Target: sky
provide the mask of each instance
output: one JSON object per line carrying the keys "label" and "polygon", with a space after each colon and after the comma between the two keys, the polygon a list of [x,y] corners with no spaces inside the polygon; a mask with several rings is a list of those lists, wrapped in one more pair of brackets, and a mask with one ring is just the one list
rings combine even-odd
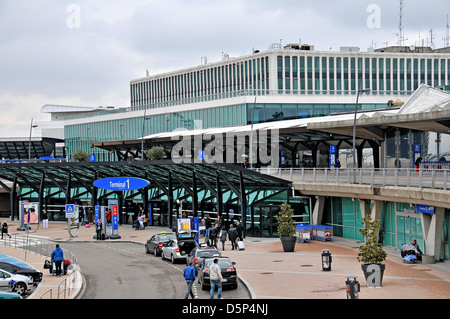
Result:
{"label": "sky", "polygon": [[[301,43],[315,45],[315,50],[338,51],[341,46],[355,46],[366,52],[369,47],[377,48],[397,44],[400,16],[400,0],[326,0],[316,1],[294,0],[81,0],[0,0],[0,137],[25,137],[29,135],[31,118],[35,122],[50,120],[49,115],[39,112],[45,104],[88,106],[130,106],[129,84],[131,80],[145,76],[147,69],[150,75],[200,65],[204,56],[211,62],[220,61],[223,53],[233,57],[251,54],[253,50],[265,51],[273,44]],[[450,0],[404,0],[402,22],[405,45],[431,44],[431,31],[436,49],[445,45],[447,17],[450,12]],[[33,130],[33,136],[40,136],[39,127]]]}

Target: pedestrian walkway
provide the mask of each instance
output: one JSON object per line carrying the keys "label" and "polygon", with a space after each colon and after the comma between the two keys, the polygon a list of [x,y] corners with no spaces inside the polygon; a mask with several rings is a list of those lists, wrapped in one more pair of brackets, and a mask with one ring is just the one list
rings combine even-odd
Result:
{"label": "pedestrian walkway", "polygon": [[[450,263],[444,262],[433,264],[404,264],[398,250],[386,247],[388,254],[382,288],[368,288],[357,258],[359,244],[354,241],[336,238],[331,242],[312,241],[311,243],[297,243],[294,252],[285,253],[278,238],[254,238],[247,237],[244,241],[246,246],[244,251],[232,250],[228,241],[223,254],[236,262],[238,274],[249,290],[253,298],[258,299],[346,299],[345,282],[348,275],[356,275],[361,285],[360,299],[450,299]],[[45,257],[28,252],[25,260],[24,250],[20,248],[7,248],[0,242],[0,253],[8,255],[26,262],[44,272],[44,279],[40,287],[29,298],[38,299],[47,291],[53,289],[52,296],[56,300],[57,289],[62,287],[62,282],[67,276],[56,277],[49,274],[48,270],[43,269]],[[34,233],[29,234],[29,238],[59,242],[62,249],[65,241],[94,241],[94,228],[80,227],[78,233],[72,229],[72,234],[77,236],[70,238],[66,223],[58,222],[50,222],[48,229],[39,229]],[[148,227],[144,230],[135,230],[129,225],[120,225],[119,230],[120,239],[110,239],[106,241],[130,241],[144,244],[152,235],[161,231],[171,231],[165,227]],[[82,278],[75,278],[66,293],[66,298],[76,298],[82,291]],[[321,253],[323,249],[329,249],[332,256],[331,271],[322,271],[321,262]],[[19,222],[9,222],[12,239],[26,236],[26,232],[16,230]],[[232,293],[232,290],[224,293],[226,299],[226,293]]]}

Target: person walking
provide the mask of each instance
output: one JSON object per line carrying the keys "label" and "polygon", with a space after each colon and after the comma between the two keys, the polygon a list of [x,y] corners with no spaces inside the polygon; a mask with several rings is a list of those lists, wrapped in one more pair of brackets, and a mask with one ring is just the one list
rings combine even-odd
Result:
{"label": "person walking", "polygon": [[97,240],[101,240],[102,230],[102,223],[101,218],[99,218],[96,225],[96,236],[97,234],[96,238]]}
{"label": "person walking", "polygon": [[237,229],[238,240],[244,241],[243,240],[243,227],[241,223],[239,222],[237,222],[236,231]]}
{"label": "person walking", "polygon": [[64,258],[63,252],[61,248],[60,249],[59,244],[56,244],[56,248],[53,251],[51,255],[51,259],[54,261],[55,265],[55,274],[58,276],[60,276],[62,271],[61,270],[62,265]]}
{"label": "person walking", "polygon": [[210,228],[211,230],[212,223],[209,215],[207,215],[205,222],[205,230],[206,228],[205,237],[205,243],[207,243],[209,242]]}
{"label": "person walking", "polygon": [[231,242],[232,249],[233,251],[236,247],[237,249],[237,245],[236,241],[238,237],[237,231],[233,224],[231,224],[230,227],[229,233],[228,235]]}
{"label": "person walking", "polygon": [[225,244],[227,237],[228,234],[225,228],[226,227],[222,227],[222,228],[219,234],[220,241],[222,242],[222,248],[224,252],[225,249]]}
{"label": "person walking", "polygon": [[211,287],[210,290],[210,299],[214,299],[214,294],[215,288],[217,285],[218,289],[218,299],[222,299],[222,286],[223,278],[221,272],[221,270],[218,264],[218,260],[216,257],[213,262],[209,268],[210,280]]}
{"label": "person walking", "polygon": [[192,299],[197,298],[197,295],[192,292],[192,286],[195,280],[195,269],[192,264],[192,261],[190,261],[188,265],[189,266],[186,266],[184,270],[183,275],[186,281],[187,285],[187,289],[184,300],[185,299],[188,299],[189,295],[191,295]]}
{"label": "person walking", "polygon": [[46,229],[48,228],[48,215],[46,211],[47,210],[44,210],[42,216],[43,228]]}
{"label": "person walking", "polygon": [[218,231],[216,227],[212,227],[210,230],[209,237],[210,241],[209,245],[217,248],[217,239]]}
{"label": "person walking", "polygon": [[4,234],[8,235],[9,237],[10,239],[11,237],[11,236],[8,232],[8,227],[9,227],[6,221],[7,220],[4,220],[1,227],[2,239],[3,239]]}

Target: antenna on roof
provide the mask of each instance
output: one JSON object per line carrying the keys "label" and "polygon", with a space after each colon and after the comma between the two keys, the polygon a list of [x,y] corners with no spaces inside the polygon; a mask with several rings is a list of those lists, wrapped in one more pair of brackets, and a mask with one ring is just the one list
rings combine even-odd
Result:
{"label": "antenna on roof", "polygon": [[449,47],[450,45],[450,31],[449,20],[449,16],[447,13],[447,18],[446,31],[446,35],[443,39],[444,41],[445,47]]}
{"label": "antenna on roof", "polygon": [[404,37],[403,32],[403,26],[402,22],[403,14],[403,4],[404,0],[400,0],[400,4],[399,19],[399,26],[398,24],[399,29],[398,33],[395,34],[398,36],[398,46],[404,46],[404,41],[408,39]]}

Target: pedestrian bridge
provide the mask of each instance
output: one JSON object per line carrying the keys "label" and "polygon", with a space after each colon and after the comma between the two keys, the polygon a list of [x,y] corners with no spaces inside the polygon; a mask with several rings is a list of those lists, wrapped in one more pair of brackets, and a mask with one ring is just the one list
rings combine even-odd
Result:
{"label": "pedestrian bridge", "polygon": [[254,169],[261,173],[287,180],[292,183],[292,187],[303,195],[346,197],[380,200],[398,202],[407,202],[417,204],[421,204],[439,207],[450,208],[449,169],[424,169],[404,168],[342,168],[338,169],[332,168],[266,168]]}

